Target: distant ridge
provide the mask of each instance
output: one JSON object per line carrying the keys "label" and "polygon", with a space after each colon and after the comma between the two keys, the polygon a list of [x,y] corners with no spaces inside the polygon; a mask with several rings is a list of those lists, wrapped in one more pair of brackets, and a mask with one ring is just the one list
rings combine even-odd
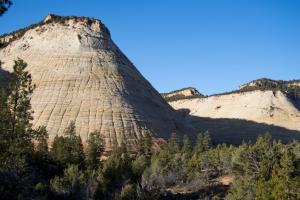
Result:
{"label": "distant ridge", "polygon": [[162,93],[161,95],[166,99],[164,100],[171,102],[169,101],[174,101],[178,100],[183,99],[200,98],[205,96],[199,92],[196,88],[191,87],[187,87],[185,88],[184,88],[177,90],[166,93]]}
{"label": "distant ridge", "polygon": [[[232,91],[208,95],[206,96],[198,92],[196,88],[190,87],[184,88],[166,93],[162,93],[161,95],[165,98],[165,100],[169,102],[174,101],[181,100],[185,99],[200,98],[230,94],[241,93],[253,91],[257,90],[262,91],[281,91],[285,93],[291,98],[295,98],[300,99],[300,79],[296,80],[287,80],[289,81],[281,80],[274,80],[267,78],[261,78],[249,82],[238,87],[240,88],[237,89]],[[180,92],[185,91],[187,90],[196,91],[195,95],[181,95]]]}
{"label": "distant ridge", "polygon": [[209,130],[218,142],[227,142],[233,144],[238,144],[245,140],[255,141],[256,136],[269,132],[276,138],[286,142],[294,139],[299,140],[300,136],[300,80],[280,81],[265,78],[261,78],[242,85],[236,90],[229,92],[220,94],[216,94],[208,96],[191,96],[169,99],[165,97],[169,104],[185,116],[193,124],[195,129],[203,131]]}

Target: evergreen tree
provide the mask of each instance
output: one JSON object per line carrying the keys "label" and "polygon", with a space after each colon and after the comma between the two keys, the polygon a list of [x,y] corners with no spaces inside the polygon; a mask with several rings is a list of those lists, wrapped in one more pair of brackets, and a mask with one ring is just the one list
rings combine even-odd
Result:
{"label": "evergreen tree", "polygon": [[57,176],[54,177],[50,182],[50,189],[54,192],[56,196],[60,197],[64,197],[64,199],[77,199],[79,200],[84,199],[87,197],[86,178],[85,174],[81,171],[77,165],[69,165],[64,171],[63,175],[61,177]]}
{"label": "evergreen tree", "polygon": [[78,165],[83,168],[84,164],[84,155],[83,146],[82,142],[81,137],[76,135],[76,130],[75,123],[71,122],[69,126],[66,129],[64,133],[65,137],[56,135],[53,141],[52,147],[51,149],[51,153],[55,160],[59,161],[63,166],[68,166],[66,165],[73,164]]}
{"label": "evergreen tree", "polygon": [[200,133],[197,135],[196,142],[194,149],[194,153],[199,154],[200,154],[206,150],[207,149],[204,145],[204,138],[202,133]]}
{"label": "evergreen tree", "polygon": [[72,121],[71,122],[64,132],[64,136],[68,138],[73,139],[76,137],[76,128],[75,123],[76,122]]}
{"label": "evergreen tree", "polygon": [[183,165],[182,163],[183,167],[182,165],[184,171],[187,176],[188,177],[190,177],[186,174],[188,174],[189,168],[189,160],[191,159],[192,153],[192,148],[190,140],[188,136],[186,135],[184,135],[183,140],[183,145],[181,151],[181,158]]}
{"label": "evergreen tree", "polygon": [[12,1],[10,0],[0,0],[0,16],[2,16],[8,9],[12,4]]}
{"label": "evergreen tree", "polygon": [[[107,192],[109,196],[114,195],[114,192],[122,188],[122,186],[130,180],[132,176],[131,165],[131,160],[130,160],[128,155],[126,149],[115,147],[106,161],[104,162],[102,172],[103,172],[103,176],[106,181]],[[110,199],[112,198],[107,198]]]}
{"label": "evergreen tree", "polygon": [[146,157],[146,158],[150,159],[150,158],[152,154],[152,138],[149,132],[147,131],[144,136],[140,139],[139,144],[138,153],[141,155],[145,155]]}
{"label": "evergreen tree", "polygon": [[95,168],[99,167],[100,162],[100,158],[105,148],[105,142],[103,138],[101,137],[100,132],[95,131],[95,132],[90,133],[90,134],[87,141],[88,145],[87,150],[87,163],[88,167],[92,169],[97,169]]}
{"label": "evergreen tree", "polygon": [[209,132],[207,131],[206,131],[203,136],[203,142],[204,150],[207,150],[211,148],[212,146],[212,140]]}
{"label": "evergreen tree", "polygon": [[65,166],[69,163],[69,156],[66,144],[65,138],[61,136],[56,135],[53,140],[53,142],[51,148],[51,154],[54,160],[58,161],[61,164]]}
{"label": "evergreen tree", "polygon": [[263,175],[260,175],[257,182],[256,187],[256,199],[259,200],[273,200],[272,196],[271,195],[272,189],[272,185],[271,181],[267,179],[268,178],[263,176]]}
{"label": "evergreen tree", "polygon": [[181,150],[182,150],[182,153],[189,156],[191,154],[192,150],[192,148],[190,140],[188,136],[186,135],[184,135],[183,140],[183,146]]}
{"label": "evergreen tree", "polygon": [[33,118],[32,119],[32,114],[30,100],[34,89],[34,85],[32,85],[32,79],[30,74],[26,71],[27,63],[20,59],[17,59],[13,67],[13,72],[11,75],[13,79],[9,86],[10,90],[10,94],[8,100],[8,104],[11,111],[11,130],[13,134],[20,136],[27,142],[31,140],[30,134],[29,134],[28,130],[30,130],[32,126],[30,122]]}
{"label": "evergreen tree", "polygon": [[13,139],[10,134],[10,126],[9,128],[10,122],[9,123],[10,116],[11,114],[7,104],[8,93],[6,88],[2,88],[0,85],[0,166],[3,167],[3,165],[8,156],[8,149],[11,142],[12,144],[12,139]]}
{"label": "evergreen tree", "polygon": [[1,168],[5,168],[11,170],[15,169],[16,171],[23,170],[26,164],[31,157],[33,150],[32,142],[33,136],[31,126],[32,114],[30,100],[34,87],[32,83],[31,75],[26,71],[27,64],[23,60],[19,59],[15,61],[11,75],[12,79],[9,84],[7,91],[2,90],[0,99],[3,110],[0,112],[3,118],[2,118],[0,123],[1,129],[1,146],[6,149],[1,156]]}
{"label": "evergreen tree", "polygon": [[76,165],[83,166],[84,164],[84,157],[83,146],[82,142],[81,137],[76,135],[76,131],[75,122],[72,121],[65,131],[64,133],[65,137],[66,147],[68,155],[69,163],[74,164],[78,164]]}
{"label": "evergreen tree", "polygon": [[225,199],[228,200],[254,200],[256,196],[255,189],[255,181],[252,176],[246,175],[241,178],[236,178],[228,192]]}
{"label": "evergreen tree", "polygon": [[176,133],[172,133],[171,136],[168,141],[168,149],[172,154],[179,153],[180,151],[179,137],[178,136]]}
{"label": "evergreen tree", "polygon": [[35,150],[38,154],[44,157],[47,157],[48,155],[48,134],[46,128],[47,127],[41,126],[43,127],[39,127],[35,130],[34,131],[34,137],[36,141]]}
{"label": "evergreen tree", "polygon": [[134,161],[132,162],[131,166],[132,170],[135,180],[136,180],[140,179],[147,166],[150,164],[149,159],[147,159],[145,155],[138,155]]}
{"label": "evergreen tree", "polygon": [[272,197],[277,200],[295,199],[300,198],[300,187],[299,189],[300,183],[300,178],[296,176],[294,178],[293,175],[294,171],[295,173],[295,168],[294,164],[295,156],[290,149],[286,149],[281,158],[279,163],[275,165],[272,174],[272,179],[271,179],[274,186],[272,192]]}
{"label": "evergreen tree", "polygon": [[128,185],[125,185],[122,189],[120,196],[120,200],[133,200],[138,198],[136,193],[136,189],[134,185],[130,184],[126,184]]}

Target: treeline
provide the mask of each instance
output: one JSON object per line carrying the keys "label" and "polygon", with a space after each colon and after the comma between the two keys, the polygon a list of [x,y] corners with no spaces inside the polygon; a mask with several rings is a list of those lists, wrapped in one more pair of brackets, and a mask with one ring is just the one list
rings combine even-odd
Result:
{"label": "treeline", "polygon": [[242,91],[248,91],[259,90],[266,91],[264,90],[282,91],[286,92],[291,95],[291,96],[296,98],[300,98],[300,81],[298,80],[286,81],[278,80],[280,81],[276,81],[269,79],[264,78],[253,81],[253,82],[257,83],[253,86],[247,85],[241,89],[239,90]]}
{"label": "treeline", "polygon": [[204,98],[205,96],[197,94],[192,96],[187,96],[179,94],[171,96],[163,96],[164,99],[168,102],[176,101],[186,99],[191,99],[200,98]]}
{"label": "treeline", "polygon": [[[134,149],[124,145],[115,145],[111,152],[107,156],[104,152],[105,144],[104,140],[99,132],[90,132],[85,149],[80,137],[76,133],[76,127],[72,122],[61,136],[56,136],[51,146],[48,146],[48,134],[44,127],[33,129],[31,123],[31,114],[30,97],[34,89],[30,75],[25,71],[26,65],[23,60],[16,60],[13,68],[12,77],[9,87],[1,89],[0,100],[0,190],[1,199],[119,199],[123,200],[172,199],[174,193],[181,193],[177,199],[225,199],[229,200],[242,199],[248,200],[259,199],[264,200],[268,199],[273,200],[300,199],[300,142],[296,141],[286,144],[273,140],[269,134],[259,137],[255,144],[244,143],[237,147],[221,144],[215,146],[208,132],[198,134],[194,143],[186,136],[181,140],[177,134],[172,134],[168,140],[158,148],[154,146],[151,135],[147,133],[140,139],[138,147]],[[228,187],[221,182],[224,176],[230,179]]]}
{"label": "treeline", "polygon": [[[161,93],[162,97],[168,102],[170,102],[184,99],[188,99],[201,98],[205,97],[205,96],[197,91],[197,89],[191,87],[187,87],[185,88],[181,88],[183,89],[173,91],[166,93]],[[188,96],[186,96],[182,94],[179,93],[183,91],[185,90],[190,90],[192,91],[192,95]],[[174,93],[178,93],[179,94],[174,95]]]}
{"label": "treeline", "polygon": [[[241,93],[259,90],[262,91],[282,91],[286,93],[291,98],[295,99],[299,99],[300,97],[300,80],[282,81],[284,80],[273,80],[265,78],[263,78],[251,82],[247,84],[246,84],[240,89],[228,92],[217,94],[213,94],[209,96],[217,96],[229,94]],[[249,84],[252,83],[256,83],[252,85]]]}

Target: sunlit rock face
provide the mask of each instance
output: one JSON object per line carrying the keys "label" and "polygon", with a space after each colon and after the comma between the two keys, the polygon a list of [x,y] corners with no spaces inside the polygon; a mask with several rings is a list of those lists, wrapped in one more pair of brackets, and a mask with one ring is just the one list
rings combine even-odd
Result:
{"label": "sunlit rock face", "polygon": [[260,123],[264,123],[281,127],[292,130],[300,131],[300,112],[299,110],[300,100],[291,100],[283,91],[264,91],[257,90],[253,91],[235,93],[216,95],[203,98],[187,99],[169,102],[172,107],[176,109],[189,109],[192,116],[207,117],[214,119],[238,119],[249,120]]}
{"label": "sunlit rock face", "polygon": [[142,75],[114,43],[107,28],[98,20],[81,17],[62,17],[49,15],[42,22],[27,29],[21,33],[17,32],[13,40],[8,34],[2,41],[6,42],[0,50],[0,59],[4,62],[3,69],[11,71],[14,60],[18,58],[24,59],[28,64],[27,70],[32,74],[33,82],[36,86],[31,102],[34,113],[33,127],[46,126],[51,140],[56,134],[62,135],[67,126],[74,120],[77,131],[85,142],[92,131],[99,131],[104,136],[108,146],[114,143],[136,144],[139,138],[148,130],[154,137],[163,138],[168,137],[172,132],[183,133],[185,129],[175,112],[163,99],[160,95]]}

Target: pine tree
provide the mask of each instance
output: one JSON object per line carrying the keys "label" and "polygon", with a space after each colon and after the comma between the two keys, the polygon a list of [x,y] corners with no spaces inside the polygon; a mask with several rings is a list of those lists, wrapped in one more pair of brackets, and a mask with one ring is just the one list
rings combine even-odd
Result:
{"label": "pine tree", "polygon": [[10,94],[8,100],[8,104],[11,111],[11,123],[12,133],[17,135],[21,135],[25,142],[31,139],[29,134],[26,134],[26,131],[31,129],[31,125],[30,121],[33,119],[32,116],[31,106],[30,102],[33,91],[35,86],[32,84],[32,80],[31,75],[24,69],[27,67],[27,63],[20,59],[15,61],[13,68],[12,78],[13,80],[10,85]]}
{"label": "pine tree", "polygon": [[69,153],[66,144],[65,138],[61,136],[56,135],[53,140],[53,142],[51,148],[51,155],[53,158],[53,159],[57,161],[61,164],[65,166],[69,163]]}
{"label": "pine tree", "polygon": [[41,126],[43,127],[39,127],[35,130],[34,131],[34,137],[36,141],[35,151],[40,155],[44,157],[47,157],[48,155],[48,134],[45,126]]}
{"label": "pine tree", "polygon": [[281,158],[279,164],[276,164],[272,172],[272,182],[274,185],[274,187],[272,191],[272,197],[277,200],[296,199],[300,197],[299,181],[299,177],[295,176],[294,179],[292,176],[295,170],[294,162],[295,158],[295,156],[290,149],[286,149]]}
{"label": "pine tree", "polygon": [[[32,142],[33,136],[31,127],[32,113],[31,109],[30,98],[33,92],[34,88],[32,81],[31,76],[26,70],[27,64],[23,60],[19,59],[15,61],[11,75],[12,78],[6,91],[7,92],[1,92],[1,107],[4,109],[1,112],[2,117],[3,117],[0,123],[1,125],[1,140],[2,138],[1,146],[4,145],[5,151],[1,158],[2,162],[1,163],[2,167],[12,170],[13,168],[17,171],[24,170],[25,165],[31,157],[33,150]],[[5,96],[7,93],[7,99]]]}
{"label": "pine tree", "polygon": [[182,153],[190,154],[192,150],[191,143],[189,138],[186,134],[185,136],[184,134],[183,141]]}
{"label": "pine tree", "polygon": [[204,145],[204,138],[202,133],[200,133],[197,135],[196,142],[194,149],[194,153],[199,154],[200,154],[206,150],[206,147]]}
{"label": "pine tree", "polygon": [[84,167],[85,163],[85,158],[83,149],[83,145],[82,140],[80,136],[76,136],[74,140],[75,141],[70,144],[73,145],[71,152],[71,163],[73,164],[77,164],[81,167]]}
{"label": "pine tree", "polygon": [[5,161],[9,155],[7,150],[9,147],[10,143],[11,143],[13,138],[11,136],[9,130],[11,129],[9,128],[10,122],[10,111],[7,104],[8,92],[6,88],[2,88],[0,85],[0,166],[2,165],[1,163],[5,163]]}
{"label": "pine tree", "polygon": [[88,167],[92,169],[97,169],[95,168],[99,167],[101,154],[104,152],[105,146],[105,142],[103,138],[101,137],[100,132],[95,131],[95,132],[90,133],[87,141],[88,145],[87,150],[87,163]]}
{"label": "pine tree", "polygon": [[172,133],[171,136],[168,141],[168,149],[172,154],[179,153],[180,151],[179,137],[178,136],[176,133]]}
{"label": "pine tree", "polygon": [[75,123],[76,122],[72,121],[71,122],[64,132],[64,136],[68,138],[73,139],[76,137],[76,128]]}
{"label": "pine tree", "polygon": [[12,4],[12,1],[10,0],[0,0],[0,16],[2,16],[8,9]]}
{"label": "pine tree", "polygon": [[85,174],[83,173],[77,165],[69,165],[68,167],[64,169],[64,173],[61,177],[57,176],[54,177],[50,182],[50,186],[51,190],[55,192],[57,194],[61,195],[65,197],[64,199],[86,199],[87,197],[87,183]]}
{"label": "pine tree", "polygon": [[256,199],[259,200],[273,200],[272,195],[271,197],[272,186],[272,182],[265,177],[263,176],[265,175],[260,175],[257,182],[256,187]]}
{"label": "pine tree", "polygon": [[149,132],[147,131],[144,136],[140,139],[139,144],[138,153],[141,155],[145,155],[146,158],[149,159],[151,158],[152,152],[152,138]]}
{"label": "pine tree", "polygon": [[64,134],[65,137],[56,135],[53,141],[53,142],[51,150],[51,155],[64,166],[66,166],[70,164],[79,165],[79,167],[84,167],[84,159],[85,161],[83,147],[81,137],[76,135],[76,130],[75,123],[73,122],[72,121],[65,131]]}
{"label": "pine tree", "polygon": [[65,139],[65,144],[68,156],[69,162],[71,164],[76,164],[80,166],[82,166],[84,163],[84,157],[83,146],[82,141],[80,136],[76,136],[76,131],[75,122],[72,121],[65,131],[64,133]]}
{"label": "pine tree", "polygon": [[204,134],[203,139],[203,143],[204,149],[205,151],[211,148],[212,146],[212,142],[210,134],[207,130]]}

